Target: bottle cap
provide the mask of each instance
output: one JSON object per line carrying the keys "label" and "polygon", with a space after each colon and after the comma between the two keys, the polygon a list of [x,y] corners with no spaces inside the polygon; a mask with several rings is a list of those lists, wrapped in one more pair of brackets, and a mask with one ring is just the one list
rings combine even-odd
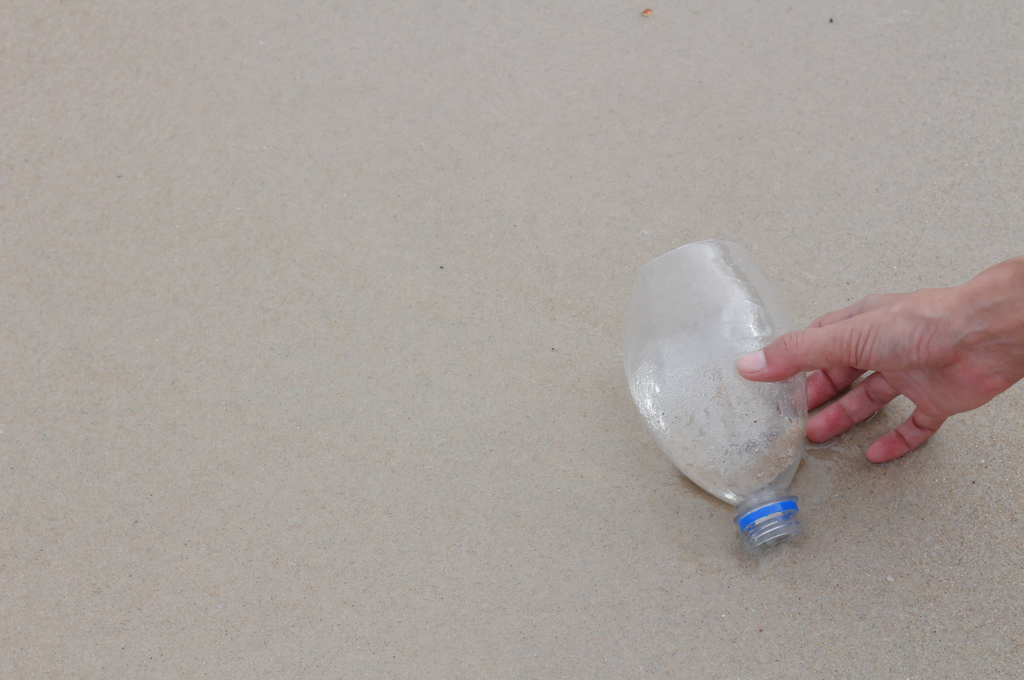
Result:
{"label": "bottle cap", "polygon": [[769,549],[794,537],[802,531],[796,516],[799,511],[795,495],[772,499],[752,507],[743,509],[734,519],[750,546],[761,549]]}

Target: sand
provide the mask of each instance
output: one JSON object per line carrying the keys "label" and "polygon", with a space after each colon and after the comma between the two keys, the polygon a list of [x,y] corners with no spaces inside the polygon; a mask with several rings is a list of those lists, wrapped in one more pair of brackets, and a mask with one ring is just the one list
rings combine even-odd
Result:
{"label": "sand", "polygon": [[138,2],[9,2],[0,17],[0,676],[6,678],[933,678],[1015,678],[1022,664],[1024,567],[1017,517],[1024,501],[1020,385],[977,412],[951,419],[921,451],[883,468],[863,462],[863,447],[910,412],[901,401],[850,436],[809,452],[794,480],[805,535],[760,562],[740,550],[731,508],[684,479],[655,445],[631,401],[620,357],[621,318],[635,272],[652,258],[688,242],[719,236],[747,246],[800,324],[869,293],[958,284],[1024,244],[1022,3],[895,3],[540,3]]}

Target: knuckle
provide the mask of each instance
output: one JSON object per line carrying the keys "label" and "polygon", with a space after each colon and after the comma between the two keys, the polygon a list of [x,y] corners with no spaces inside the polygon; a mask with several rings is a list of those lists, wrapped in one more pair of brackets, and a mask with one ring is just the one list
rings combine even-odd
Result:
{"label": "knuckle", "polygon": [[838,310],[836,311],[829,312],[817,318],[812,324],[812,326],[817,327],[828,326],[844,318],[844,310]]}
{"label": "knuckle", "polygon": [[880,377],[865,381],[864,386],[865,394],[871,406],[875,408],[880,408],[889,402],[894,397],[887,394],[892,391],[889,385],[882,374],[874,374]]}
{"label": "knuckle", "polygon": [[803,348],[803,344],[800,334],[796,332],[790,332],[781,336],[777,341],[777,345],[778,354],[792,362],[799,363]]}
{"label": "knuckle", "polygon": [[795,351],[798,347],[799,342],[795,332],[789,332],[779,337],[778,344],[779,348],[788,353]]}
{"label": "knuckle", "polygon": [[956,344],[947,325],[938,322],[931,314],[911,311],[905,315],[903,325],[905,329],[902,350],[908,364],[915,366],[942,365],[950,362],[955,358]]}
{"label": "knuckle", "polygon": [[901,441],[903,446],[906,450],[906,452],[910,452],[916,448],[908,438],[905,432],[900,430],[902,429],[898,428],[893,431],[896,437]]}
{"label": "knuckle", "polygon": [[845,425],[848,427],[857,423],[856,415],[846,400],[839,400],[836,405],[842,414],[845,421]]}
{"label": "knuckle", "polygon": [[870,368],[871,358],[873,354],[873,349],[877,340],[877,333],[873,326],[858,323],[852,325],[848,333],[842,336],[839,350],[848,364],[853,367],[861,369]]}
{"label": "knuckle", "polygon": [[842,391],[837,385],[836,381],[827,369],[826,370],[819,371],[823,381],[826,383],[829,390],[832,394],[837,394]]}
{"label": "knuckle", "polygon": [[928,437],[935,433],[944,421],[933,417],[923,413],[919,410],[915,410],[910,419],[913,426],[924,433]]}

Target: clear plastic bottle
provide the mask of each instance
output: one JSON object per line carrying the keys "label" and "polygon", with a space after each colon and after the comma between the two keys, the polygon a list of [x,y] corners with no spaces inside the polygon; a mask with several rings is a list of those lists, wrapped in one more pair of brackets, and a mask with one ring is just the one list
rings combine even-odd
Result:
{"label": "clear plastic bottle", "polygon": [[736,522],[750,545],[764,550],[799,534],[797,498],[788,495],[788,488],[800,462],[805,439],[806,387],[804,374],[779,383],[756,383],[741,378],[734,364],[739,357],[761,348],[791,328],[789,316],[775,291],[743,247],[728,241],[710,240],[686,245],[651,261],[638,272],[625,316],[623,339],[624,366],[635,403],[659,446],[680,471],[705,490],[738,508]]}

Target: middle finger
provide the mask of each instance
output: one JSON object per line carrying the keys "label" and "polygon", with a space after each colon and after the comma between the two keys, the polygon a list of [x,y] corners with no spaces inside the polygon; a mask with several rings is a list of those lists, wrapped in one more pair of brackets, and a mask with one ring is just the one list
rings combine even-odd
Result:
{"label": "middle finger", "polygon": [[899,395],[899,391],[889,383],[883,374],[876,371],[840,399],[823,410],[810,419],[807,424],[807,438],[814,442],[824,442],[846,431],[866,419]]}
{"label": "middle finger", "polygon": [[807,376],[808,409],[814,409],[832,399],[845,390],[863,374],[864,370],[847,367],[835,368],[816,371]]}

